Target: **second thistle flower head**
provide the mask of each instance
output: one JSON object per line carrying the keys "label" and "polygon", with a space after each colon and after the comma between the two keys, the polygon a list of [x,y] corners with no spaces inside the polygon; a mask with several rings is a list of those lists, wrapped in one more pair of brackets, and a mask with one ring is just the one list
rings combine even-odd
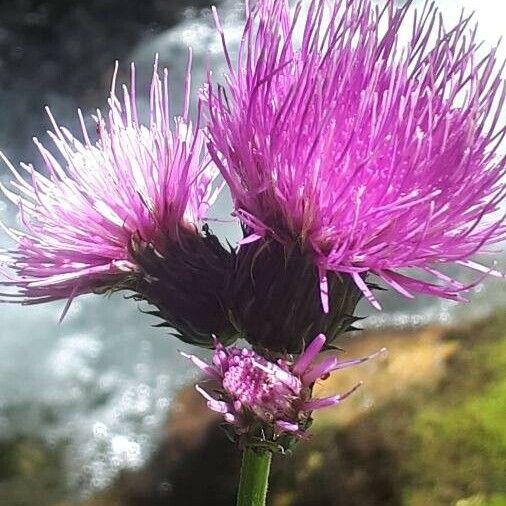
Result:
{"label": "second thistle flower head", "polygon": [[338,404],[357,389],[360,383],[344,394],[318,399],[311,398],[314,383],[321,378],[325,378],[333,371],[360,364],[385,351],[384,349],[370,356],[354,360],[340,361],[333,355],[318,362],[315,360],[326,342],[325,335],[319,334],[296,360],[289,356],[275,360],[270,360],[252,350],[233,347],[227,348],[217,342],[211,365],[192,355],[182,354],[191,360],[207,377],[218,384],[213,396],[198,385],[197,390],[205,397],[209,408],[223,415],[224,421],[232,427],[234,433],[244,445],[264,445],[280,446],[282,450],[291,437],[302,438],[307,437],[313,411],[322,408]]}
{"label": "second thistle flower head", "polygon": [[[310,0],[308,12],[303,14],[300,1],[292,12],[287,0],[259,0],[246,9],[247,20],[236,64],[223,46],[229,66],[225,87],[217,86],[211,79],[208,86],[210,150],[233,194],[236,212],[245,227],[245,243],[256,241],[260,244],[280,243],[288,251],[298,246],[320,275],[323,309],[329,310],[327,273],[336,273],[343,279],[350,279],[375,307],[380,307],[364,278],[372,273],[399,292],[411,298],[415,292],[460,300],[467,287],[439,271],[438,264],[458,263],[484,272],[488,271],[470,259],[481,248],[504,239],[506,228],[496,213],[504,196],[505,159],[495,153],[506,132],[499,119],[506,92],[494,51],[478,56],[478,43],[469,18],[462,17],[455,27],[445,27],[433,2],[427,1],[416,15],[406,45],[401,43],[400,32],[413,2],[397,9],[393,0],[378,6],[368,0]],[[330,308],[343,302],[330,299]],[[218,19],[218,29],[225,41]]]}
{"label": "second thistle flower head", "polygon": [[15,273],[7,283],[19,288],[18,299],[25,303],[36,303],[75,297],[86,293],[130,289],[159,308],[157,313],[186,336],[187,340],[212,342],[211,333],[227,331],[228,327],[221,313],[220,291],[226,277],[229,255],[210,233],[201,234],[199,230],[206,213],[218,194],[215,182],[217,170],[203,150],[203,135],[198,123],[193,125],[189,116],[191,52],[186,75],[183,112],[173,119],[170,112],[167,70],[160,79],[156,61],[151,86],[148,124],[143,124],[138,113],[135,85],[135,67],[131,67],[131,87],[124,86],[118,97],[116,89],[117,66],[114,74],[108,114],[103,116],[99,110],[95,118],[97,138],[87,130],[81,113],[82,140],[78,140],[65,128],[58,126],[48,110],[54,130],[49,133],[56,149],[52,152],[35,139],[45,165],[45,172],[22,163],[24,176],[3,157],[14,176],[10,188],[2,187],[3,194],[18,207],[22,230],[6,229],[17,245],[9,254],[8,265]]}

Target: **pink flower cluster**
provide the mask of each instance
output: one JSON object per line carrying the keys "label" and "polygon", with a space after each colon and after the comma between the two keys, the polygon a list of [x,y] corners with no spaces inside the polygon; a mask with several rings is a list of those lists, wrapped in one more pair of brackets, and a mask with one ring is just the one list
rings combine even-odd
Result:
{"label": "pink flower cluster", "polygon": [[233,347],[227,348],[217,341],[211,364],[207,364],[196,356],[183,353],[185,357],[191,360],[207,377],[218,384],[218,399],[197,385],[197,389],[206,399],[210,409],[223,415],[225,421],[233,426],[237,434],[247,434],[258,421],[262,422],[266,428],[271,427],[277,435],[287,433],[300,437],[306,437],[306,427],[312,411],[338,404],[356,390],[361,384],[356,385],[346,393],[319,399],[312,398],[312,389],[315,381],[328,376],[331,372],[360,364],[386,351],[385,349],[367,357],[340,362],[335,356],[330,356],[319,362],[314,362],[326,341],[325,335],[320,334],[310,343],[306,349],[294,362],[290,357],[271,361],[251,350]]}
{"label": "pink flower cluster", "polygon": [[[400,34],[411,12],[412,0],[397,9],[395,0],[309,0],[306,12],[299,1],[292,10],[287,0],[246,1],[246,21],[237,61],[229,54],[223,29],[214,11],[228,69],[224,85],[218,85],[212,73],[202,93],[195,124],[190,119],[190,52],[181,115],[172,117],[166,71],[161,79],[155,62],[147,125],[138,116],[133,64],[130,85],[117,94],[115,69],[107,116],[96,114],[96,136],[89,133],[81,113],[82,141],[57,124],[51,113],[53,152],[35,140],[44,162],[42,171],[22,163],[20,172],[2,155],[13,176],[9,186],[0,185],[1,192],[18,208],[22,231],[2,225],[16,243],[6,260],[6,280],[0,283],[19,289],[4,298],[34,304],[117,289],[132,289],[136,298],[156,305],[155,315],[180,332],[181,340],[210,347],[214,334],[230,343],[240,334],[266,353],[217,345],[210,365],[192,355],[185,355],[219,386],[216,396],[198,387],[211,409],[220,413],[238,435],[253,433],[258,424],[271,430],[274,438],[288,434],[305,437],[313,410],[337,404],[354,391],[321,399],[312,399],[313,384],[333,371],[358,364],[372,357],[341,362],[334,356],[315,361],[327,338],[320,333],[298,358],[270,359],[278,353],[301,350],[306,339],[324,330],[331,340],[357,318],[352,313],[362,293],[378,309],[370,273],[408,298],[417,292],[461,301],[469,287],[445,274],[444,265],[459,264],[486,274],[502,275],[472,260],[473,255],[506,238],[506,225],[498,213],[506,198],[506,157],[498,155],[506,130],[500,119],[506,96],[506,83],[494,49],[481,55],[470,15],[451,27],[445,26],[435,3],[429,0],[415,13],[405,45]],[[237,217],[245,233],[238,253],[226,250],[202,221],[219,193],[216,178],[220,171],[231,192]],[[325,318],[319,308],[318,281]],[[206,125],[200,118],[205,107]]]}

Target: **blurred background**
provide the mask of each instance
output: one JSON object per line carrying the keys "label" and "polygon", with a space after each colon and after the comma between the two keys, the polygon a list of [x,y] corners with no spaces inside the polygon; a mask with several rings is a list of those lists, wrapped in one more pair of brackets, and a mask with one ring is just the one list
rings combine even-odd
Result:
{"label": "blurred background", "polygon": [[[63,324],[57,324],[64,305],[56,304],[30,308],[0,305],[0,506],[90,506],[233,505],[237,477],[238,455],[191,386],[196,376],[176,351],[185,347],[151,324],[155,323],[138,305],[119,296],[106,298],[94,296],[75,300]],[[387,345],[389,358],[328,379],[320,390],[344,391],[359,378],[365,380],[363,390],[338,408],[323,412],[316,420],[313,440],[300,446],[291,457],[274,461],[270,502],[272,506],[335,505],[453,505],[506,506],[506,286],[492,279],[474,288],[469,305],[460,305],[420,297],[413,303],[389,292],[382,293],[383,313],[362,305],[364,332],[344,337],[339,344],[352,356],[365,354]],[[0,148],[16,166],[19,160],[41,165],[31,140],[34,135],[46,142],[49,123],[42,108],[48,104],[59,122],[78,132],[77,107],[89,114],[105,104],[115,59],[121,61],[121,77],[127,78],[129,61],[137,63],[138,96],[145,101],[155,52],[169,69],[173,88],[172,100],[178,104],[188,44],[194,48],[194,86],[202,82],[208,65],[221,76],[220,45],[213,28],[208,0],[145,0],[139,3],[116,0],[5,0],[0,3]],[[462,8],[475,11],[480,33],[489,47],[506,33],[504,0],[437,0],[448,25],[456,21]],[[242,29],[242,1],[224,0],[217,2],[230,44],[236,48]],[[12,207],[0,201],[0,220],[13,224],[17,221]],[[235,240],[240,233],[231,223],[216,232]],[[224,218],[231,208],[225,196],[216,211]],[[498,256],[498,267],[506,271],[506,254]],[[6,167],[0,167],[0,178],[8,179]],[[9,247],[6,237],[0,237],[0,247]]]}

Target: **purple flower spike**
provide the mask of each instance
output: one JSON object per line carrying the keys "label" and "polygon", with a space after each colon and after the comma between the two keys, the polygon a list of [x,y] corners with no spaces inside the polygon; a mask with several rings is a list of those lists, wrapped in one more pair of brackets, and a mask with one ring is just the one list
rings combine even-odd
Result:
{"label": "purple flower spike", "polygon": [[225,422],[233,426],[235,434],[250,439],[255,436],[259,428],[263,437],[270,437],[269,441],[274,442],[285,433],[300,437],[307,437],[307,430],[310,424],[312,411],[318,409],[338,404],[356,390],[361,383],[342,395],[337,395],[322,399],[311,399],[313,384],[320,378],[325,377],[335,369],[358,364],[376,356],[376,354],[360,359],[342,362],[332,357],[316,363],[315,359],[325,343],[325,336],[321,335],[315,338],[303,354],[295,361],[290,357],[273,362],[251,350],[234,347],[227,348],[220,343],[216,343],[212,364],[207,364],[193,355],[182,353],[184,357],[189,359],[203,372],[206,377],[217,382],[216,398],[198,386],[197,390],[206,398],[209,408],[223,415]]}
{"label": "purple flower spike", "polygon": [[333,272],[350,279],[375,308],[380,307],[365,277],[373,273],[395,290],[409,298],[416,292],[460,301],[468,287],[440,272],[432,266],[455,263],[492,275],[501,275],[470,260],[475,253],[506,238],[506,226],[497,212],[506,195],[504,183],[506,158],[497,154],[506,130],[499,117],[506,98],[506,87],[494,47],[488,54],[478,54],[479,43],[471,18],[463,16],[455,26],[446,28],[434,2],[427,0],[415,15],[407,43],[403,48],[399,35],[412,7],[412,0],[399,8],[390,0],[379,6],[368,0],[311,0],[306,14],[298,2],[292,12],[287,0],[259,0],[254,4],[246,3],[247,19],[237,62],[232,62],[218,21],[229,67],[223,87],[208,79],[210,152],[230,187],[236,211],[246,230],[242,248],[264,241],[268,245],[276,241],[289,251],[292,245],[299,245],[319,274],[323,311],[332,311],[333,302],[327,279]]}
{"label": "purple flower spike", "polygon": [[[4,195],[18,207],[23,231],[6,229],[18,245],[9,255],[6,265],[15,272],[4,284],[17,286],[21,292],[16,297],[11,294],[10,299],[28,303],[36,303],[72,297],[85,293],[108,290],[140,270],[132,251],[132,244],[149,244],[159,252],[166,253],[167,244],[178,243],[182,234],[196,235],[197,226],[218,194],[213,184],[217,171],[202,152],[203,136],[198,124],[193,126],[189,118],[189,103],[186,99],[181,116],[173,118],[169,111],[167,71],[160,80],[156,61],[151,85],[149,123],[142,125],[138,117],[135,90],[135,69],[132,63],[130,88],[124,86],[118,98],[116,91],[117,65],[114,73],[108,113],[105,117],[98,111],[96,117],[97,140],[93,140],[79,111],[83,141],[78,140],[65,128],[59,126],[47,109],[54,130],[49,133],[55,147],[54,154],[35,139],[45,164],[45,171],[37,171],[30,165],[22,164],[22,174],[1,154],[13,175],[10,189],[1,185]],[[191,55],[187,69],[185,97],[189,96]]]}
{"label": "purple flower spike", "polygon": [[294,365],[293,372],[300,375],[307,369],[312,362],[318,355],[323,348],[325,344],[326,340],[326,336],[324,334],[320,334],[315,337],[304,351],[299,357]]}

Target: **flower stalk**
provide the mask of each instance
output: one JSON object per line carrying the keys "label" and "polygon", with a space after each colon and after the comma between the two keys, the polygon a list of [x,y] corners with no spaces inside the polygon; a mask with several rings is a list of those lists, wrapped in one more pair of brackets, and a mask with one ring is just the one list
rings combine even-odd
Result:
{"label": "flower stalk", "polygon": [[269,450],[257,448],[254,449],[246,447],[243,451],[239,487],[237,499],[237,506],[265,506],[272,454]]}

